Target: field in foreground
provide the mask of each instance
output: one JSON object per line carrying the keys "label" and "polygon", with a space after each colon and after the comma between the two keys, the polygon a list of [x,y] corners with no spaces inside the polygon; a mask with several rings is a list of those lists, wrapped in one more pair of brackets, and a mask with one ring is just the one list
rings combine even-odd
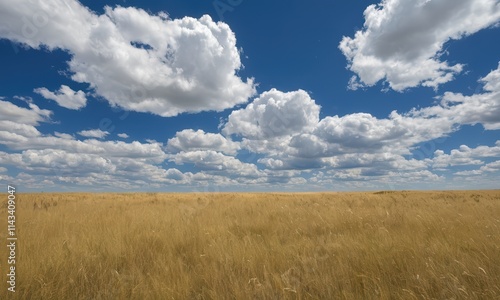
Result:
{"label": "field in foreground", "polygon": [[[7,295],[11,299],[500,299],[500,191],[454,192],[378,192],[370,193],[246,194],[19,194],[17,204],[17,231],[18,235],[16,293]],[[1,282],[0,298],[6,298],[7,247],[0,247],[0,265],[4,278]],[[1,239],[6,243],[7,211],[3,204],[0,213]]]}

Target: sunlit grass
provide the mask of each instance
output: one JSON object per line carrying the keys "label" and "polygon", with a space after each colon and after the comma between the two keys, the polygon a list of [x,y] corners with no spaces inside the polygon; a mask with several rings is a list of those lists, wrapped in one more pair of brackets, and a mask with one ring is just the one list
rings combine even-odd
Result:
{"label": "sunlit grass", "polygon": [[[472,191],[465,192],[310,193],[304,194],[67,194],[18,194],[17,213],[18,225],[17,299],[500,299],[500,191]],[[2,207],[0,220],[5,220],[1,237],[6,241],[6,209]],[[0,251],[1,270],[5,270],[7,251],[3,246]],[[0,295],[6,295],[6,280],[2,280]]]}

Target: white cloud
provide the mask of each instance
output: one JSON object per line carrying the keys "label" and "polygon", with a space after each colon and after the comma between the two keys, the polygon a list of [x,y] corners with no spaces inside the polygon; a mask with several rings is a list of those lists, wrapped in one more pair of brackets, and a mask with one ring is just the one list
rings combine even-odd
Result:
{"label": "white cloud", "polygon": [[175,137],[168,140],[167,144],[167,148],[170,152],[177,153],[183,151],[210,150],[219,151],[231,155],[235,155],[240,148],[239,144],[227,139],[220,134],[206,133],[202,130],[195,131],[191,129],[187,129],[176,133]]}
{"label": "white cloud", "polygon": [[244,163],[234,157],[225,155],[216,151],[209,150],[205,151],[199,151],[181,152],[175,155],[170,160],[174,162],[178,165],[187,164],[192,164],[200,170],[224,174],[227,176],[250,177],[254,177],[256,178],[262,175],[261,173],[254,164]]}
{"label": "white cloud", "polygon": [[[386,119],[379,119],[367,113],[358,113],[341,116],[329,116],[319,120],[319,106],[303,91],[284,93],[274,89],[264,93],[245,108],[232,112],[222,130],[226,134],[234,134],[242,136],[241,147],[253,153],[266,155],[258,159],[259,163],[272,170],[301,170],[327,168],[348,168],[378,166],[386,168],[386,173],[390,170],[426,167],[424,163],[418,163],[414,160],[406,160],[400,155],[409,155],[411,147],[419,143],[442,137],[454,131],[457,127],[450,118],[423,114],[418,109],[402,115],[394,111]],[[363,160],[367,163],[351,163],[353,157],[347,157],[349,153],[359,158],[373,155]],[[376,169],[372,168],[362,172],[374,174]]]}
{"label": "white cloud", "polygon": [[[101,141],[93,139],[77,140],[70,134],[55,132],[53,136],[41,134],[33,125],[20,124],[10,121],[0,121],[0,143],[11,149],[20,151],[15,153],[0,152],[0,165],[10,165],[24,171],[15,177],[1,176],[0,180],[13,180],[10,182],[22,182],[31,188],[45,189],[50,182],[60,188],[64,186],[87,186],[92,189],[127,188],[142,189],[146,187],[154,187],[158,188],[166,184],[191,184],[192,173],[183,173],[175,169],[165,169],[160,165],[168,157],[160,143],[152,143],[142,144],[138,142],[127,143],[119,141]],[[22,110],[13,104],[12,111],[22,111],[24,115],[33,116],[28,109]],[[102,135],[106,132],[91,131],[92,136]],[[25,119],[29,123],[36,123],[37,117]]]}
{"label": "white cloud", "polygon": [[500,158],[500,141],[497,141],[495,146],[491,147],[487,146],[479,146],[475,148],[471,148],[466,145],[462,145],[457,149],[451,149],[450,154],[446,154],[441,150],[437,150],[435,151],[433,159],[428,161],[432,166],[434,168],[446,168],[451,166],[468,165],[483,165],[484,161],[480,159],[491,158]]}
{"label": "white cloud", "polygon": [[497,161],[489,163],[482,167],[481,168],[482,171],[489,172],[499,172],[500,170],[500,160],[497,160]]}
{"label": "white cloud", "polygon": [[284,136],[265,139],[255,139],[243,138],[241,142],[241,147],[253,153],[262,154],[274,155],[278,155],[285,152],[289,147],[290,141],[292,138],[291,134],[287,136]]}
{"label": "white cloud", "polygon": [[445,154],[441,151],[436,151],[432,160],[432,167],[435,169],[445,169],[448,167],[453,166],[476,165],[480,165],[484,163],[480,160],[472,158],[470,155],[464,148],[469,148],[465,146],[461,146],[460,150],[452,150],[450,155]]}
{"label": "white cloud", "polygon": [[266,92],[242,109],[232,112],[223,126],[222,132],[227,135],[237,135],[242,136],[241,146],[249,151],[268,155],[260,161],[265,165],[276,168],[281,164],[280,168],[294,166],[302,168],[309,162],[312,169],[321,166],[317,158],[353,153],[379,153],[410,154],[409,148],[418,143],[442,137],[456,130],[454,121],[445,116],[437,116],[424,113],[420,110],[414,110],[404,114],[399,114],[394,111],[386,119],[379,119],[367,113],[358,113],[341,116],[329,116],[319,120],[320,106],[315,103],[306,92],[302,90],[286,93],[273,89]]}
{"label": "white cloud", "polygon": [[56,101],[60,106],[70,109],[76,110],[86,106],[87,100],[84,92],[80,90],[78,91],[74,91],[69,87],[65,85],[61,85],[60,89],[54,93],[50,91],[46,88],[38,88],[33,91],[43,96],[44,98]]}
{"label": "white cloud", "polygon": [[47,180],[61,184],[68,183],[101,187],[105,186],[125,188],[130,187],[138,187],[143,188],[148,185],[161,184],[175,184],[188,183],[190,174],[185,174],[175,169],[163,169],[162,167],[152,164],[146,160],[126,157],[113,157],[106,153],[102,154],[72,153],[63,150],[53,149],[47,149],[43,150],[26,150],[21,153],[9,154],[4,152],[0,152],[0,163],[7,165],[14,165],[16,168],[24,170],[30,174],[31,178],[38,177],[38,181]]}
{"label": "white cloud", "polygon": [[[486,164],[482,166],[478,169],[473,170],[461,171],[454,173],[454,175],[461,176],[476,176],[483,175],[486,173],[500,173],[500,160],[499,160]],[[499,181],[495,182],[498,183],[498,182]]]}
{"label": "white cloud", "polygon": [[492,71],[486,76],[479,81],[484,84],[484,92],[466,96],[460,93],[447,92],[442,96],[441,105],[422,109],[421,110],[421,115],[436,115],[442,118],[447,118],[458,124],[467,124],[474,125],[480,123],[487,130],[500,130],[500,63],[498,68]]}
{"label": "white cloud", "polygon": [[[14,183],[20,180],[32,188],[44,188],[49,181],[55,183],[59,186],[67,184],[84,185],[95,187],[135,188],[158,184],[188,183],[190,179],[189,174],[184,176],[174,169],[166,170],[157,165],[163,163],[167,156],[159,143],[142,144],[138,142],[127,143],[118,141],[101,141],[93,139],[88,139],[83,141],[75,140],[73,136],[65,133],[54,132],[54,136],[41,134],[33,125],[20,124],[10,121],[0,121],[0,143],[11,149],[21,151],[16,153],[0,152],[0,165],[11,165],[25,172],[15,177],[2,176],[1,180],[12,179]],[[108,133],[98,130],[79,133],[89,136],[102,136]],[[22,110],[14,104],[12,111],[22,111],[26,115],[32,116],[29,109]],[[25,122],[36,123],[37,118],[30,118]]]}
{"label": "white cloud", "polygon": [[320,159],[316,158],[309,158],[282,156],[277,156],[277,158],[268,157],[259,159],[258,162],[264,165],[267,169],[272,170],[308,170],[320,168],[324,166],[324,163]]}
{"label": "white cloud", "polygon": [[43,150],[28,150],[24,151],[20,154],[11,154],[9,155],[13,162],[20,162],[15,166],[23,167],[27,170],[43,171],[56,173],[61,172],[65,173],[70,172],[75,175],[78,174],[94,172],[112,172],[114,167],[111,162],[111,161],[103,157],[96,155],[77,153],[69,153],[63,150],[49,149]]}
{"label": "white cloud", "polygon": [[20,124],[12,121],[2,120],[0,122],[0,136],[3,135],[11,135],[9,136],[20,135],[26,137],[36,137],[41,135],[41,134],[33,125]]}
{"label": "white cloud", "polygon": [[125,139],[129,138],[129,135],[125,133],[120,133],[116,135],[119,137]]}
{"label": "white cloud", "polygon": [[0,100],[0,120],[12,121],[20,124],[33,125],[37,125],[41,122],[45,122],[49,121],[52,114],[52,112],[48,110],[41,109],[36,105],[32,103],[28,103],[28,108],[23,108],[16,105],[8,101]]}
{"label": "white cloud", "polygon": [[50,50],[58,48],[68,51],[72,59],[68,62],[73,81],[86,83],[112,104],[129,110],[152,113],[167,117],[186,112],[197,112],[211,110],[220,111],[245,102],[256,92],[253,79],[243,80],[235,74],[242,66],[235,36],[227,24],[220,22],[214,22],[207,14],[198,19],[188,17],[174,20],[167,19],[165,14],[151,15],[143,10],[130,7],[105,8],[104,15],[97,15],[74,0],[55,0],[48,2],[35,2],[28,0],[16,1],[14,4],[5,0],[0,0],[0,18],[6,25],[0,29],[0,37],[25,44],[36,49],[46,47]]}
{"label": "white cloud", "polygon": [[[87,139],[83,141],[75,140],[73,136],[69,134],[56,132],[52,135],[44,135],[37,130],[34,126],[29,124],[36,124],[40,121],[44,121],[46,117],[52,113],[49,111],[41,110],[35,105],[31,104],[31,110],[19,107],[9,102],[5,102],[6,105],[0,106],[0,113],[3,108],[7,108],[6,112],[12,113],[0,114],[1,117],[13,118],[24,122],[28,124],[19,123],[14,121],[6,120],[0,120],[0,143],[14,150],[30,150],[59,149],[70,153],[74,152],[90,154],[106,154],[111,157],[126,157],[147,159],[159,164],[168,156],[163,152],[161,143],[154,142],[146,144],[142,144],[136,141],[129,143],[118,141],[101,141],[93,139]],[[77,134],[82,134],[88,137],[93,137],[98,138],[106,136],[108,132],[97,129],[93,130],[82,131]]]}
{"label": "white cloud", "polygon": [[157,163],[161,163],[167,156],[162,149],[162,145],[158,143],[151,143],[143,144],[136,141],[129,143],[118,141],[108,141],[104,142],[96,140],[87,140],[82,144],[90,147],[89,152],[94,153],[107,153],[107,155],[114,157],[121,157],[138,159],[140,158]]}
{"label": "white cloud", "polygon": [[368,6],[364,12],[365,22],[363,29],[356,32],[354,38],[344,37],[340,43],[339,48],[349,61],[349,67],[358,77],[359,81],[351,79],[350,84],[353,89],[362,85],[371,86],[384,79],[392,89],[399,91],[420,85],[436,88],[441,84],[453,80],[454,75],[462,71],[463,64],[450,64],[442,59],[443,55],[443,45],[448,41],[453,39],[457,40],[493,25],[500,20],[500,4],[495,0],[436,0],[432,1],[422,0],[418,1],[384,0],[379,4]]}
{"label": "white cloud", "polygon": [[429,116],[421,116],[417,113],[412,112],[402,115],[394,111],[386,119],[379,119],[367,113],[358,113],[341,116],[326,117],[320,121],[311,133],[297,134],[292,137],[282,151],[272,151],[273,154],[302,158],[316,158],[340,156],[346,154],[376,154],[407,155],[411,153],[410,148],[416,144],[445,136],[457,129],[449,119]]}
{"label": "white cloud", "polygon": [[472,176],[481,175],[483,172],[480,170],[469,170],[467,171],[463,171],[455,172],[454,175],[459,176]]}
{"label": "white cloud", "polygon": [[285,93],[272,88],[271,90],[263,93],[245,108],[231,112],[229,118],[222,131],[225,134],[236,134],[251,139],[266,139],[290,135],[296,133],[309,132],[318,123],[320,107],[305,91],[301,90]]}
{"label": "white cloud", "polygon": [[346,154],[325,158],[323,162],[336,169],[364,168],[371,171],[376,170],[380,172],[387,173],[391,171],[395,172],[412,171],[426,169],[427,167],[426,162],[413,159],[406,159],[400,155],[388,153],[377,153],[373,154],[365,153],[358,153],[354,154]]}
{"label": "white cloud", "polygon": [[28,103],[28,108],[23,108],[7,101],[0,100],[0,143],[7,145],[8,144],[14,145],[38,138],[42,135],[33,125],[39,125],[40,122],[46,122],[50,121],[51,111],[41,109],[33,103]]}
{"label": "white cloud", "polygon": [[[321,157],[330,156],[341,153],[343,151],[339,147],[335,147],[330,143],[316,134],[309,134],[299,134],[294,136],[290,140],[288,144],[289,148],[285,151],[296,157],[309,158]],[[322,120],[320,123],[324,121]]]}
{"label": "white cloud", "polygon": [[398,121],[386,119],[378,119],[366,113],[357,113],[340,117],[336,116],[332,117],[327,117],[321,120],[315,129],[314,133],[328,143],[335,143],[339,145],[341,150],[354,149],[361,149],[364,151],[375,148],[380,148],[384,145],[396,142],[408,134],[408,129],[403,126]]}
{"label": "white cloud", "polygon": [[92,130],[85,130],[78,132],[78,134],[84,137],[91,138],[96,138],[101,139],[105,137],[110,133],[106,131],[102,131],[101,129],[94,129]]}
{"label": "white cloud", "polygon": [[422,187],[427,189],[432,188],[442,188],[445,178],[426,170],[409,170],[401,172],[396,170],[392,170],[388,172],[381,172],[364,168],[351,168],[349,169],[334,169],[323,172],[318,172],[310,179],[310,183],[320,187],[334,187],[340,190],[366,190],[385,189],[389,190],[396,189],[415,189]]}
{"label": "white cloud", "polygon": [[57,137],[64,139],[71,140],[75,139],[73,135],[65,133],[55,132],[54,131],[54,135]]}
{"label": "white cloud", "polygon": [[130,143],[126,143],[121,141],[101,141],[93,139],[87,139],[83,141],[52,136],[46,136],[42,135],[33,137],[25,136],[21,134],[9,133],[0,131],[0,143],[14,150],[32,150],[36,149],[40,150],[47,149],[60,149],[69,152],[73,152],[93,154],[103,155],[105,154],[111,157],[128,157],[138,159],[146,159],[156,163],[160,163],[166,158],[166,154],[162,151],[162,145],[158,143],[149,143],[145,144],[135,141]]}
{"label": "white cloud", "polygon": [[277,170],[279,171],[271,170],[263,170],[266,175],[265,182],[270,184],[272,185],[281,184],[279,185],[288,184],[299,184],[299,192],[301,186],[304,182],[302,178],[297,178],[301,175],[301,171],[293,170]]}

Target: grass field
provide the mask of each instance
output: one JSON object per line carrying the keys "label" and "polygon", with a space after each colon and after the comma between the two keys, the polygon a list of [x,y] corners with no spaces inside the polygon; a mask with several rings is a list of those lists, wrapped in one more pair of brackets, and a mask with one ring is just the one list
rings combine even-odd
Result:
{"label": "grass field", "polygon": [[[4,278],[1,282],[0,299],[9,299],[500,299],[500,191],[451,192],[390,192],[285,194],[281,193],[255,194],[250,193],[184,194],[17,194],[17,230],[18,234],[16,292],[7,294],[7,247],[0,247],[0,264]],[[0,213],[1,239],[7,244],[7,209],[3,204]]]}

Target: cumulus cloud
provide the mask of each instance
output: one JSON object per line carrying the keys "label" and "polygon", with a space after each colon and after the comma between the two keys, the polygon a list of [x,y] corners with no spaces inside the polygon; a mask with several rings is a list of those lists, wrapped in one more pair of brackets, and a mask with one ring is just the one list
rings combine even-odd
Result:
{"label": "cumulus cloud", "polygon": [[[404,164],[412,164],[416,161],[403,159],[403,155],[411,155],[411,149],[420,143],[444,137],[458,129],[451,120],[444,117],[426,116],[420,115],[416,112],[401,114],[394,111],[386,118],[380,119],[366,113],[358,113],[342,116],[324,117],[310,133],[294,135],[282,152],[274,152],[273,156],[284,158],[287,167],[293,165],[290,161],[309,159],[316,162],[321,158],[319,165],[334,168],[343,168],[368,167],[368,165],[383,167],[387,170],[394,169],[402,169]],[[369,163],[363,164],[352,163],[352,158],[361,159]],[[423,165],[412,165],[417,168]],[[386,165],[380,165],[382,161]],[[318,162],[314,167],[318,168]]]}
{"label": "cumulus cloud", "polygon": [[490,172],[499,172],[500,170],[500,160],[494,162],[492,162],[485,165],[486,166],[481,167],[481,171]]}
{"label": "cumulus cloud", "polygon": [[[32,125],[24,124],[6,120],[0,121],[0,144],[4,145],[13,150],[35,150],[56,149],[63,150],[69,153],[75,153],[102,155],[106,155],[109,157],[141,159],[156,163],[161,163],[168,157],[162,149],[162,145],[158,143],[151,143],[143,144],[136,141],[129,143],[118,141],[101,141],[93,139],[87,139],[83,141],[76,140],[72,135],[64,133],[55,132],[54,136],[42,134],[37,128]],[[0,106],[0,110],[5,107],[10,108],[9,112],[15,112],[19,120],[23,120],[27,123],[37,123],[39,119],[33,112],[41,112],[43,116],[50,115],[50,112],[41,110],[33,105],[34,110],[25,109],[17,106],[9,102],[5,102],[11,105]],[[98,138],[106,136],[108,132],[97,129],[78,132],[80,135],[93,138]],[[3,117],[9,114],[0,114]]]}
{"label": "cumulus cloud", "polygon": [[15,122],[3,120],[1,120],[0,123],[0,136],[11,136],[20,135],[26,137],[36,137],[41,135],[41,133],[33,126],[24,124],[20,124]]}
{"label": "cumulus cloud", "polygon": [[125,139],[129,138],[129,135],[125,133],[120,133],[116,135],[119,137]]}
{"label": "cumulus cloud", "polygon": [[[22,181],[32,188],[46,188],[49,182],[58,186],[88,187],[95,190],[100,188],[107,189],[112,188],[127,189],[161,188],[167,185],[192,186],[212,184],[219,185],[252,184],[265,183],[268,176],[251,163],[244,163],[234,157],[225,155],[216,151],[182,151],[176,154],[168,154],[164,152],[164,146],[160,143],[153,141],[147,143],[114,141],[103,141],[95,139],[76,140],[72,135],[56,132],[52,135],[43,134],[32,125],[21,124],[10,121],[0,121],[0,144],[17,152],[12,153],[0,151],[0,165],[13,166],[22,172],[15,176],[1,175],[0,180]],[[179,143],[191,150],[195,147],[212,147],[234,153],[237,145],[219,135],[200,132],[182,131],[176,137],[181,139],[193,135],[202,139],[202,143]],[[193,164],[198,173],[182,172],[175,168],[168,168],[164,165],[167,158],[179,164]],[[27,123],[34,121],[28,118]]]}
{"label": "cumulus cloud", "polygon": [[484,163],[480,160],[472,158],[469,151],[467,151],[471,149],[464,145],[462,145],[459,150],[453,149],[449,155],[438,149],[434,154],[434,158],[432,160],[432,167],[436,169],[444,169],[451,166],[476,165],[480,165]]}
{"label": "cumulus cloud", "polygon": [[106,131],[102,131],[101,129],[94,129],[92,130],[85,130],[78,132],[78,134],[84,137],[91,138],[96,138],[101,139],[105,137],[110,133]]}
{"label": "cumulus cloud", "polygon": [[455,172],[454,175],[461,176],[477,176],[495,172],[495,173],[499,173],[500,171],[500,160],[498,160],[484,165],[479,168],[479,169],[463,171]]}
{"label": "cumulus cloud", "polygon": [[345,36],[340,43],[339,48],[348,60],[348,68],[357,75],[357,79],[351,79],[350,84],[351,88],[357,88],[361,86],[371,86],[382,80],[386,81],[392,89],[399,91],[420,85],[436,88],[440,85],[452,80],[456,74],[463,70],[463,64],[451,64],[443,59],[443,46],[447,41],[460,39],[497,23],[500,19],[500,3],[495,0],[436,0],[432,1],[424,0],[417,1],[383,0],[380,4],[368,6],[364,12],[365,21],[363,29],[356,32],[353,38]]}
{"label": "cumulus cloud", "polygon": [[[458,153],[452,152],[453,158],[447,158],[444,153],[436,152],[435,159],[418,160],[410,158],[413,152],[421,143],[443,138],[460,129],[461,126],[480,123],[487,129],[496,129],[500,121],[499,98],[500,67],[479,80],[484,84],[484,91],[468,96],[448,92],[443,95],[441,102],[433,106],[411,110],[404,113],[392,112],[385,118],[377,118],[367,113],[357,113],[340,116],[328,116],[319,120],[319,108],[304,90],[286,93],[274,89],[264,93],[244,108],[232,112],[222,127],[223,134],[242,136],[240,147],[258,155],[258,164],[271,171],[286,170],[330,170],[360,169],[356,176],[385,176],[391,172],[419,172],[431,166],[437,170],[445,170],[453,166],[483,164],[478,158],[464,158],[460,160]],[[430,178],[435,178],[430,171],[421,175]],[[176,151],[190,150],[179,146]],[[206,147],[193,150],[210,150]]]}
{"label": "cumulus cloud", "polygon": [[374,164],[380,161],[386,161],[389,169],[402,169],[394,162],[393,156],[398,157],[398,162],[401,166],[402,155],[409,155],[412,146],[422,142],[442,137],[456,130],[453,121],[446,117],[423,114],[418,110],[411,111],[405,114],[400,114],[394,111],[387,118],[379,119],[367,113],[358,113],[341,116],[328,116],[320,120],[319,115],[320,108],[305,91],[300,90],[286,93],[273,89],[261,95],[242,109],[232,112],[222,130],[225,135],[238,135],[242,137],[241,147],[251,152],[266,155],[257,161],[270,170],[300,170],[324,168],[345,168],[351,164],[347,161],[334,161],[326,159],[336,157],[337,159],[348,160],[346,154],[361,155],[377,155],[371,158],[370,163]]}
{"label": "cumulus cloud", "polygon": [[176,133],[175,137],[168,140],[167,145],[167,150],[171,152],[176,153],[183,151],[187,152],[199,150],[212,150],[221,152],[232,155],[235,155],[240,148],[239,144],[226,138],[220,134],[206,133],[202,130],[195,131],[191,129],[187,129]]}
{"label": "cumulus cloud", "polygon": [[158,143],[148,143],[144,144],[136,141],[129,143],[118,141],[102,141],[94,139],[87,139],[82,141],[64,136],[57,136],[43,135],[32,126],[31,130],[36,130],[36,134],[32,134],[28,131],[27,133],[20,131],[16,133],[12,133],[0,130],[0,143],[8,147],[13,150],[30,150],[59,149],[71,153],[83,153],[101,155],[105,154],[110,157],[127,157],[135,159],[144,159],[151,162],[160,163],[166,159],[167,155],[162,149],[162,145]]}
{"label": "cumulus cloud", "polygon": [[[23,124],[7,120],[0,120],[0,143],[15,153],[0,152],[0,165],[11,166],[24,171],[15,177],[3,176],[0,180],[8,179],[14,182],[21,180],[32,188],[44,188],[49,181],[60,185],[65,184],[93,187],[132,188],[143,187],[147,185],[176,184],[188,184],[192,174],[185,174],[175,169],[165,169],[161,165],[167,157],[160,143],[151,143],[143,144],[136,141],[129,143],[118,141],[102,141],[94,139],[76,140],[71,134],[56,132],[52,135],[42,134],[35,126],[31,125],[45,120],[32,112],[37,112],[43,116],[50,115],[48,111],[43,111],[32,105],[30,109],[21,108],[13,104],[0,107],[10,107],[16,117],[28,124]],[[98,137],[106,135],[106,131],[90,130],[78,133],[92,137]]]}
{"label": "cumulus cloud", "polygon": [[332,117],[327,117],[321,120],[315,129],[315,134],[326,142],[339,144],[341,148],[358,149],[362,149],[366,151],[369,148],[379,148],[384,144],[391,143],[400,139],[409,131],[396,121],[387,119],[378,119],[367,113],[357,113],[340,117],[336,116]]}
{"label": "cumulus cloud", "polygon": [[244,163],[234,157],[225,155],[216,151],[208,150],[206,151],[199,151],[181,152],[175,155],[171,160],[172,161],[179,165],[186,164],[192,164],[202,171],[209,171],[218,173],[222,172],[228,176],[233,175],[244,177],[259,177],[261,174],[254,164]]}
{"label": "cumulus cloud", "polygon": [[7,165],[14,165],[16,168],[24,170],[32,177],[38,177],[38,182],[45,180],[49,180],[53,182],[102,187],[103,186],[124,188],[143,187],[147,185],[162,184],[178,184],[187,183],[191,174],[185,174],[176,169],[166,169],[151,163],[146,160],[127,157],[117,157],[109,156],[108,153],[98,154],[94,154],[73,152],[57,149],[46,149],[42,150],[26,150],[19,153],[10,153],[0,152],[0,163]]}
{"label": "cumulus cloud", "polygon": [[500,141],[497,141],[493,147],[485,146],[479,146],[475,148],[471,148],[466,145],[462,145],[457,149],[451,149],[450,154],[446,154],[443,150],[436,150],[433,158],[427,161],[432,165],[433,168],[446,168],[452,166],[475,165],[483,165],[485,158],[500,158]]}
{"label": "cumulus cloud", "polygon": [[281,152],[288,155],[305,158],[328,157],[352,153],[367,154],[378,153],[382,154],[387,153],[401,155],[410,153],[410,149],[413,145],[445,136],[457,129],[452,121],[445,118],[437,118],[430,116],[422,116],[412,113],[400,114],[394,111],[386,118],[380,119],[366,113],[349,114],[341,117],[337,116],[323,118],[310,133],[295,134],[289,141],[287,150]]}
{"label": "cumulus cloud", "polygon": [[80,90],[78,91],[74,91],[69,87],[65,85],[61,85],[60,89],[58,91],[54,92],[49,91],[47,88],[38,88],[33,91],[43,96],[44,98],[56,101],[60,106],[70,109],[76,110],[86,106],[87,100],[84,92]]}
{"label": "cumulus cloud", "polygon": [[74,139],[74,136],[70,134],[57,132],[54,132],[54,134],[55,136],[63,139],[72,140]]}
{"label": "cumulus cloud", "polygon": [[324,159],[325,163],[334,168],[339,169],[361,168],[365,170],[368,170],[373,173],[376,169],[379,172],[387,173],[396,171],[401,172],[413,171],[426,169],[427,165],[424,161],[420,161],[415,159],[407,159],[401,155],[389,153],[377,153],[373,154],[367,153],[358,153],[354,154],[345,154],[327,158]]}
{"label": "cumulus cloud", "polygon": [[49,122],[52,111],[41,109],[33,103],[28,103],[28,108],[24,108],[7,101],[0,100],[0,142],[5,145],[9,144],[14,145],[40,137],[42,135],[35,126],[42,122]]}
{"label": "cumulus cloud", "polygon": [[[242,67],[234,33],[227,24],[213,21],[207,14],[198,19],[189,17],[173,20],[167,18],[165,14],[152,15],[142,9],[118,7],[105,7],[105,13],[99,16],[75,0],[56,0],[44,3],[23,0],[12,3],[2,0],[0,4],[0,19],[6,24],[0,28],[0,37],[24,44],[33,48],[62,49],[70,52],[69,68],[73,81],[90,84],[97,94],[108,100],[111,105],[116,105],[128,110],[152,113],[167,117],[174,116],[184,112],[220,111],[245,102],[256,92],[253,79],[243,80],[235,73]],[[39,90],[51,98],[72,108],[77,106],[74,102],[68,103],[65,91],[52,95],[49,91]]]}
{"label": "cumulus cloud", "polygon": [[396,170],[386,171],[369,170],[361,168],[351,168],[349,169],[335,169],[324,172],[318,172],[312,177],[310,181],[318,186],[333,186],[340,190],[354,190],[394,189],[397,188],[414,189],[421,185],[421,187],[429,189],[431,187],[442,188],[444,177],[437,175],[427,170],[418,170],[401,172]]}
{"label": "cumulus cloud", "polygon": [[266,154],[272,160],[262,159],[261,164],[277,167],[280,163],[278,158],[297,159],[296,163],[289,161],[281,166],[305,166],[308,161],[314,169],[318,164],[318,158],[351,153],[380,153],[387,152],[397,154],[410,154],[409,147],[418,143],[438,138],[457,130],[454,121],[445,116],[435,116],[416,110],[403,114],[392,112],[387,118],[379,119],[367,113],[358,113],[341,116],[328,116],[319,120],[320,106],[304,91],[300,90],[286,93],[273,89],[263,93],[244,108],[232,112],[223,126],[222,134],[242,136],[241,147],[255,153]]}
{"label": "cumulus cloud", "polygon": [[[425,169],[431,167],[442,172],[456,166],[479,165],[486,168],[482,159],[494,157],[496,147],[480,147],[471,150],[465,146],[448,154],[437,150],[433,158],[422,160],[408,159],[412,148],[420,143],[443,137],[457,130],[461,125],[481,123],[487,128],[494,129],[497,123],[495,112],[498,106],[498,84],[499,72],[497,68],[480,80],[484,85],[483,91],[468,97],[456,93],[453,100],[446,92],[438,105],[399,113],[395,111],[385,118],[378,118],[366,113],[358,113],[341,116],[328,116],[319,120],[319,108],[305,91],[285,92],[273,90],[264,93],[244,108],[231,113],[222,130],[226,137],[220,134],[188,129],[177,132],[175,136],[168,140],[165,147],[153,140],[148,144],[91,140],[78,141],[70,136],[57,133],[53,136],[41,134],[34,125],[20,124],[7,120],[0,124],[0,136],[2,143],[12,149],[43,150],[57,145],[56,149],[70,153],[76,152],[83,155],[82,161],[91,157],[96,160],[95,165],[104,160],[110,163],[108,179],[99,176],[99,180],[111,180],[115,175],[125,184],[125,173],[141,174],[156,184],[172,182],[195,183],[212,181],[221,184],[237,184],[290,183],[304,172],[314,174],[325,171],[324,177],[310,176],[319,184],[337,180],[360,181],[395,181],[399,176],[407,180],[442,180],[439,176]],[[181,172],[175,169],[169,171],[158,165],[166,159],[178,165],[186,164],[201,172],[193,174]],[[36,120],[45,118],[31,113],[44,111],[35,106],[22,112],[36,117],[25,120],[30,124],[37,124]],[[247,164],[235,157],[241,149],[249,150],[252,156]],[[70,182],[81,182],[82,178],[69,176],[64,176]],[[232,135],[242,136],[242,142],[235,142],[228,139]],[[46,111],[38,115],[50,117],[50,112]],[[256,160],[262,169],[251,163]],[[22,108],[14,106],[14,112]],[[494,170],[494,164],[487,170]],[[42,172],[42,165],[36,171]],[[476,173],[484,172],[480,168]]]}
{"label": "cumulus cloud", "polygon": [[[482,146],[472,149],[465,146],[449,154],[454,157],[447,160],[445,152],[437,151],[434,159],[418,160],[406,158],[403,154],[409,154],[409,149],[417,143],[441,136],[454,130],[453,121],[447,116],[414,110],[405,114],[392,113],[386,118],[380,119],[368,114],[353,114],[316,119],[302,130],[283,131],[282,135],[260,140],[261,136],[257,134],[247,135],[242,142],[234,142],[219,134],[190,130],[180,131],[164,145],[154,141],[144,144],[137,142],[102,141],[94,139],[76,140],[73,136],[56,132],[52,135],[41,134],[35,126],[7,121],[0,122],[0,143],[21,153],[0,153],[0,165],[12,165],[25,172],[21,177],[36,186],[42,182],[73,185],[129,188],[149,186],[158,187],[169,184],[194,186],[206,184],[225,185],[250,184],[255,187],[312,183],[319,186],[330,186],[341,183],[344,187],[355,188],[376,187],[386,183],[403,184],[408,181],[421,182],[442,181],[442,177],[431,172],[428,167],[443,170],[449,167],[466,165],[466,161],[459,161],[464,156],[470,156],[473,165],[482,157],[491,158],[498,154],[498,145],[491,147]],[[245,162],[235,157],[241,148],[262,153]],[[200,171],[196,173],[182,172],[175,168],[165,168],[165,160]],[[475,173],[495,172],[495,164],[484,166]],[[280,109],[288,109],[283,104]],[[253,149],[249,145],[261,147]],[[254,132],[265,132],[260,129]]]}
{"label": "cumulus cloud", "polygon": [[480,83],[484,83],[483,92],[478,93],[468,96],[458,93],[447,92],[442,96],[440,105],[432,107],[421,109],[421,115],[434,115],[443,118],[447,118],[458,124],[471,124],[469,125],[481,124],[487,130],[500,130],[500,63],[497,68],[484,77],[480,79]]}
{"label": "cumulus cloud", "polygon": [[311,170],[320,168],[325,166],[321,159],[315,158],[291,157],[281,156],[277,156],[278,158],[267,157],[259,159],[258,162],[264,165],[267,169],[272,170]]}
{"label": "cumulus cloud", "polygon": [[28,150],[24,151],[20,154],[12,154],[8,156],[12,163],[18,163],[20,168],[22,165],[27,170],[31,170],[51,172],[60,172],[61,169],[65,172],[71,171],[73,175],[94,172],[109,172],[113,171],[113,166],[110,161],[105,158],[95,155],[80,153],[69,153],[63,150],[53,149],[45,149],[43,150]]}
{"label": "cumulus cloud", "polygon": [[312,130],[319,120],[319,116],[320,106],[316,104],[314,100],[310,98],[309,94],[302,90],[285,93],[275,89],[263,93],[245,108],[233,111],[228,117],[228,121],[221,132],[228,135],[234,134],[253,139],[266,139],[284,136],[296,133],[306,132]]}
{"label": "cumulus cloud", "polygon": [[0,100],[0,120],[15,122],[20,124],[33,125],[37,125],[41,122],[45,122],[49,121],[52,114],[50,110],[41,109],[36,105],[32,103],[28,103],[28,108],[20,107],[8,101]]}

